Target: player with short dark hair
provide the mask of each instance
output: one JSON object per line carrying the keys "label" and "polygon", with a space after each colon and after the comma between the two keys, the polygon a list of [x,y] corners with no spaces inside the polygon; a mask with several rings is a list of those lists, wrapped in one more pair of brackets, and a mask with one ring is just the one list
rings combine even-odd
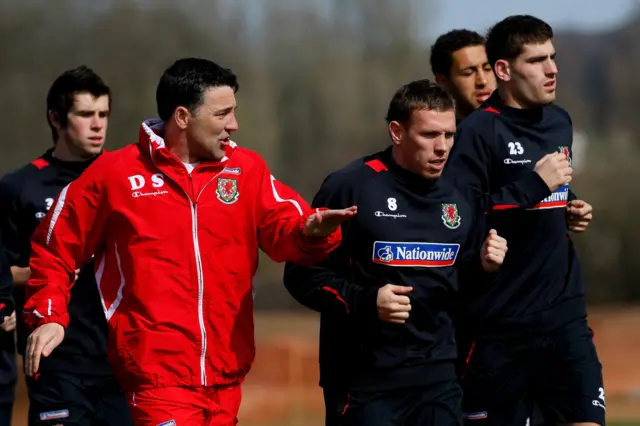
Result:
{"label": "player with short dark hair", "polygon": [[[496,80],[485,49],[485,37],[475,31],[467,29],[455,29],[439,36],[431,48],[431,68],[437,82],[447,88],[456,100],[456,114],[458,123],[482,105],[490,96],[496,88]],[[456,326],[456,340],[459,353],[457,369],[461,377],[471,346],[471,342],[464,333],[464,324],[458,324],[455,312],[453,315]],[[523,400],[520,405],[517,426],[522,426],[532,410],[529,403]],[[534,410],[533,425],[537,424],[539,413]]]}
{"label": "player with short dark hair", "polygon": [[188,58],[178,60],[165,70],[155,91],[160,119],[145,120],[140,127],[138,142],[100,156],[77,180],[66,186],[32,238],[31,277],[28,284],[25,317],[33,331],[28,338],[26,373],[35,377],[45,361],[64,345],[65,334],[70,325],[67,303],[70,288],[81,287],[70,279],[74,269],[94,255],[98,288],[109,327],[109,355],[112,366],[126,393],[135,426],[178,425],[235,425],[241,398],[241,384],[250,370],[255,355],[252,278],[257,268],[259,247],[276,261],[294,260],[307,263],[320,261],[341,242],[340,224],[356,214],[356,207],[339,210],[313,210],[291,189],[275,179],[260,156],[231,142],[230,135],[239,128],[236,116],[237,78],[232,71],[206,59]]}
{"label": "player with short dark hair", "polygon": [[[111,90],[93,70],[83,65],[76,68],[66,71],[57,78],[49,89],[46,100],[46,118],[52,134],[53,142],[56,146],[61,136],[59,129],[66,129],[70,119],[68,113],[77,107],[77,95],[81,93],[106,100],[108,110],[110,111],[112,100]],[[93,144],[79,141],[72,137],[65,137],[64,141],[75,154],[84,158],[92,158],[101,152],[103,146],[98,143]],[[102,115],[105,119],[109,112],[105,109]]]}
{"label": "player with short dark hair", "polygon": [[[486,39],[477,32],[466,29],[455,29],[439,36],[431,48],[430,63],[436,81],[448,90],[456,101],[456,111],[457,125],[466,117],[488,99],[495,89],[496,85],[495,77],[488,61],[484,45]],[[464,324],[457,324],[458,314],[452,313],[456,327],[456,340],[459,353],[457,369],[460,376],[468,354],[471,342],[466,339],[462,330]]]}
{"label": "player with short dark hair", "polygon": [[500,425],[512,424],[518,404],[525,397],[539,407],[547,423],[605,425],[605,402],[601,367],[586,319],[585,291],[578,256],[567,231],[583,232],[592,218],[592,206],[577,198],[569,188],[571,177],[572,123],[569,114],[554,103],[558,70],[551,26],[539,19],[528,15],[515,15],[502,20],[489,31],[486,43],[487,53],[497,78],[498,88],[481,109],[474,112],[461,123],[446,174],[457,182],[458,187],[483,200],[486,206],[489,224],[510,241],[510,252],[498,274],[477,277],[485,291],[467,295],[464,324],[475,342],[462,379],[465,415],[469,425],[483,424]]}
{"label": "player with short dark hair", "polygon": [[439,36],[431,48],[430,62],[432,71],[437,82],[447,88],[456,100],[456,115],[459,120],[463,119],[485,102],[495,89],[496,85],[495,77],[488,60],[484,45],[485,40],[483,36],[474,31],[466,29],[455,29]]}
{"label": "player with short dark hair", "polygon": [[392,145],[383,151],[359,159],[327,177],[315,198],[314,205],[339,209],[354,204],[358,206],[358,217],[343,225],[343,242],[324,264],[312,267],[287,263],[283,282],[295,299],[311,309],[321,312],[320,347],[320,383],[324,391],[327,426],[373,426],[378,425],[449,426],[462,424],[461,395],[455,372],[456,348],[448,310],[457,297],[459,275],[467,282],[482,270],[495,271],[504,258],[507,243],[492,231],[485,232],[482,206],[471,203],[445,180],[440,179],[456,132],[454,100],[444,88],[427,80],[418,80],[402,86],[394,95],[388,109],[387,122]]}
{"label": "player with short dark hair", "polygon": [[[101,155],[107,132],[111,101],[111,91],[99,75],[85,65],[64,72],[56,78],[49,90],[46,100],[47,121],[51,129],[54,147],[30,163],[6,175],[0,182],[0,233],[2,246],[8,253],[15,285],[16,311],[18,315],[18,352],[25,357],[27,333],[22,315],[25,296],[25,285],[30,273],[31,236],[64,187],[76,179]],[[78,265],[78,283],[70,293],[69,310],[70,322],[65,341],[54,354],[44,359],[38,376],[26,378],[30,402],[29,425],[46,425],[52,422],[77,425],[102,424],[124,426],[132,424],[124,394],[114,376],[107,357],[107,331],[105,317],[95,280],[93,263],[87,258],[87,264]]]}

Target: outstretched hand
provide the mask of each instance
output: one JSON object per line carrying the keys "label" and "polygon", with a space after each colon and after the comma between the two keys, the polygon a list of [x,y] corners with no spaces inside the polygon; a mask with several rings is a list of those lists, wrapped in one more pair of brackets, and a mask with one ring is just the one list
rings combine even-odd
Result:
{"label": "outstretched hand", "polygon": [[357,206],[353,206],[345,209],[335,210],[319,210],[315,213],[309,216],[304,227],[304,236],[316,236],[325,237],[331,234],[346,221],[348,220],[357,214]]}

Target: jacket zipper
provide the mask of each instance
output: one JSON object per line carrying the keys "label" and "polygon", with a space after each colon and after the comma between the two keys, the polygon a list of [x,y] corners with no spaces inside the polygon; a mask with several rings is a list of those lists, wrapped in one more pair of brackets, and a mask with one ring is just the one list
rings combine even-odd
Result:
{"label": "jacket zipper", "polygon": [[192,229],[194,249],[196,261],[198,281],[198,317],[202,339],[200,363],[201,375],[201,382],[202,386],[207,386],[206,369],[207,334],[204,322],[203,309],[204,282],[203,278],[202,261],[200,253],[198,237],[197,214],[197,206],[189,199],[191,208],[192,222]]}
{"label": "jacket zipper", "polygon": [[[203,308],[204,284],[202,261],[199,247],[197,217],[197,204],[200,196],[206,187],[218,176],[224,171],[224,168],[209,180],[202,188],[196,197],[195,203],[191,198],[188,192],[178,183],[159,168],[151,155],[151,160],[159,171],[165,176],[176,184],[183,192],[190,203],[192,222],[192,233],[198,280],[198,318],[201,334],[201,338],[202,342],[201,346],[200,367],[201,372],[200,377],[202,386],[207,386],[206,365],[207,338],[206,329],[204,321]],[[191,179],[191,174],[188,178]]]}
{"label": "jacket zipper", "polygon": [[[203,268],[201,254],[199,249],[197,204],[201,195],[204,190],[221,172],[219,172],[208,181],[202,188],[196,197],[195,203],[192,201],[187,193],[187,198],[189,198],[192,214],[192,223],[193,239],[197,270],[198,280],[198,316],[202,338],[200,366],[201,370],[201,380],[202,386],[207,386],[206,367],[207,335],[204,320],[203,306],[204,286]],[[191,180],[191,175],[189,177]]]}

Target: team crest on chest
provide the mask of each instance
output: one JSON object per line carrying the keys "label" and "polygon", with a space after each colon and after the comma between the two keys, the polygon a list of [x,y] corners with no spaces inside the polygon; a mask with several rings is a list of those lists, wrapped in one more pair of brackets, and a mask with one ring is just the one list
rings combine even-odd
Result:
{"label": "team crest on chest", "polygon": [[232,178],[218,178],[216,191],[217,197],[222,203],[227,204],[231,204],[235,203],[238,199],[239,195],[238,189],[237,180]]}
{"label": "team crest on chest", "polygon": [[450,204],[442,203],[442,215],[441,217],[445,226],[450,229],[455,229],[459,227],[461,223],[461,218],[456,204]]}
{"label": "team crest on chest", "polygon": [[559,149],[560,153],[564,154],[566,157],[569,163],[570,168],[572,163],[568,146],[559,146]]}

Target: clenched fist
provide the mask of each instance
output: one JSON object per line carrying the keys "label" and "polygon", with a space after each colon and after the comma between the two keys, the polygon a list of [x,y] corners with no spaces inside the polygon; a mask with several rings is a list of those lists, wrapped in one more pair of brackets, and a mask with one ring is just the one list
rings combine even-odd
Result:
{"label": "clenched fist", "polygon": [[410,298],[405,295],[413,291],[412,287],[400,286],[391,284],[387,284],[378,290],[377,300],[378,316],[381,321],[397,324],[404,324],[409,317],[409,313],[411,310]]}
{"label": "clenched fist", "polygon": [[12,332],[16,327],[17,322],[16,321],[16,315],[15,311],[9,316],[5,316],[3,317],[3,321],[0,325],[0,329],[1,329],[6,332]]}
{"label": "clenched fist", "polygon": [[483,244],[481,251],[481,260],[483,269],[487,272],[494,272],[499,269],[503,262],[508,249],[506,240],[498,235],[496,230],[491,229],[488,236]]}
{"label": "clenched fist", "polygon": [[586,230],[593,216],[593,207],[584,201],[580,200],[574,200],[569,202],[566,209],[567,214],[568,228],[574,232],[582,232]]}
{"label": "clenched fist", "polygon": [[572,169],[570,166],[566,155],[562,153],[557,152],[555,153],[547,154],[536,163],[535,170],[544,181],[552,192],[565,185],[571,182]]}

